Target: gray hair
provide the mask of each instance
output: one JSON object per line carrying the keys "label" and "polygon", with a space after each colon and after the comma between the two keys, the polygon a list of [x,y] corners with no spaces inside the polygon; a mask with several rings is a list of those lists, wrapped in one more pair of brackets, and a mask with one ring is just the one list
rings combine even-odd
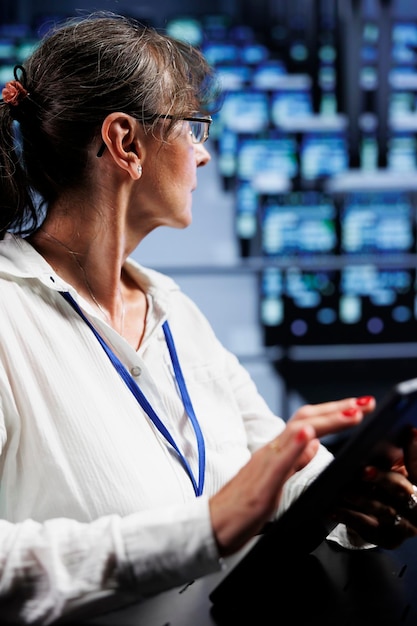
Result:
{"label": "gray hair", "polygon": [[[40,206],[51,202],[63,191],[81,183],[88,175],[88,147],[98,139],[103,119],[114,110],[124,112],[144,123],[146,129],[153,133],[157,124],[156,114],[170,114],[174,118],[164,129],[161,139],[167,139],[176,120],[197,112],[204,114],[211,112],[220,92],[212,70],[199,50],[184,42],[179,41],[126,17],[107,13],[95,13],[86,17],[71,20],[49,32],[20,70],[20,80],[29,94],[16,107],[0,102],[0,239],[10,227],[20,232],[32,232],[38,225],[40,218]],[[17,147],[14,121],[18,122],[21,150]]]}

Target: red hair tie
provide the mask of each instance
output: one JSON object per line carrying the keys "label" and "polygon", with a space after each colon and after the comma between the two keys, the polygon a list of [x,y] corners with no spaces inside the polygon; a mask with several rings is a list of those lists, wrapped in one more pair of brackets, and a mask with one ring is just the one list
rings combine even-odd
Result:
{"label": "red hair tie", "polygon": [[28,92],[18,80],[11,80],[6,83],[2,91],[2,95],[3,101],[12,106],[18,106],[23,99],[28,95]]}

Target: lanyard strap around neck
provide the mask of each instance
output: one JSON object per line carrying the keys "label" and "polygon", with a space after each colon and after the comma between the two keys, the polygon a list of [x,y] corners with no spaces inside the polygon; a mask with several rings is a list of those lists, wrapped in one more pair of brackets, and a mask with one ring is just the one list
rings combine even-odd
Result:
{"label": "lanyard strap around neck", "polygon": [[92,331],[117,371],[142,408],[159,431],[176,451],[192,482],[196,497],[202,495],[204,486],[205,468],[205,445],[203,435],[192,405],[179,362],[172,335],[167,321],[162,324],[175,375],[185,410],[191,422],[196,436],[198,451],[198,461],[199,477],[197,483],[189,463],[180,450],[169,431],[158,416],[140,388],[131,376],[123,364],[114,353],[85,315],[69,292],[59,292],[80,316]]}

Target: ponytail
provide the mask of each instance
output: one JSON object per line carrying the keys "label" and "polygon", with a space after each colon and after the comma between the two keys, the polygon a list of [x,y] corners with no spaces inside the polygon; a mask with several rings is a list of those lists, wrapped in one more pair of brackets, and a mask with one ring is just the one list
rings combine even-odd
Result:
{"label": "ponytail", "polygon": [[33,194],[27,177],[22,159],[20,143],[18,119],[19,115],[19,101],[28,94],[17,79],[15,67],[15,81],[9,81],[3,90],[3,99],[0,103],[0,239],[4,238],[5,233],[9,230],[13,230],[22,234],[33,229],[37,224],[38,218],[33,199]]}

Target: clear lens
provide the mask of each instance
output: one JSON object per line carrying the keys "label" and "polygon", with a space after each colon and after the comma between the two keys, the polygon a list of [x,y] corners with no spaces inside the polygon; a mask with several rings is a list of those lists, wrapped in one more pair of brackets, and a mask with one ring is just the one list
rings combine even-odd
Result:
{"label": "clear lens", "polygon": [[208,129],[209,125],[207,122],[195,121],[190,121],[190,130],[192,137],[194,143],[201,143],[205,141],[208,137]]}

